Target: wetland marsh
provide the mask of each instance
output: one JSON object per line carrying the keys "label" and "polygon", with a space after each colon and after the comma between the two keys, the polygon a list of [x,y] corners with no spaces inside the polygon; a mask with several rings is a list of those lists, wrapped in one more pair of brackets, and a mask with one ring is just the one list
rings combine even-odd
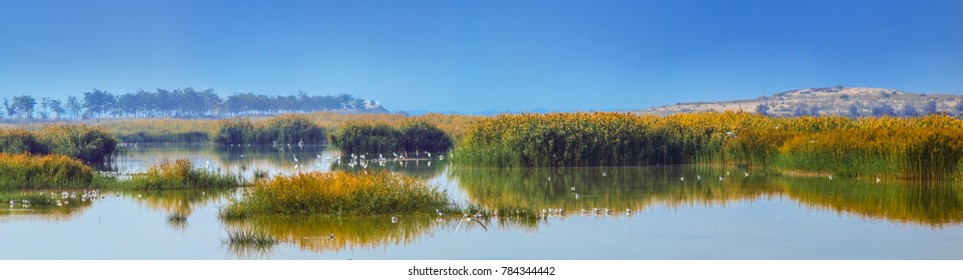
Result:
{"label": "wetland marsh", "polygon": [[[236,221],[218,218],[220,209],[243,196],[244,189],[138,190],[102,190],[99,198],[63,207],[2,207],[0,218],[0,259],[605,259],[960,259],[963,255],[963,190],[956,182],[928,183],[890,179],[879,181],[855,178],[789,177],[759,167],[750,169],[703,164],[627,167],[519,168],[507,169],[456,166],[443,159],[375,162],[366,166],[338,164],[339,151],[323,145],[288,150],[266,147],[220,147],[199,143],[195,145],[140,145],[128,149],[107,167],[120,173],[144,172],[150,164],[169,158],[187,158],[199,167],[239,171],[251,178],[257,169],[275,175],[311,171],[373,172],[383,170],[405,174],[436,186],[465,210],[471,205],[494,208],[533,209],[536,219],[514,219],[512,213],[486,217],[401,213],[337,216],[263,216]],[[271,242],[229,242],[231,235],[252,239]],[[293,156],[306,160],[296,168]]]}

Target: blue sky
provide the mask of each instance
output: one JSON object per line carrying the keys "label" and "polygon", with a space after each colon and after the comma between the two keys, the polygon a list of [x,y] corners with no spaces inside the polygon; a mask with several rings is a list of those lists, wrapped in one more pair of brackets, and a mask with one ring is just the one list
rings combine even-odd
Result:
{"label": "blue sky", "polygon": [[0,95],[5,97],[28,94],[40,97],[64,97],[97,88],[120,94],[143,88],[213,88],[223,96],[236,92],[292,94],[302,91],[320,95],[347,93],[380,101],[390,110],[475,111],[545,109],[563,111],[637,109],[680,102],[753,98],[791,89],[837,85],[881,87],[928,93],[963,93],[963,1],[569,1],[565,0],[349,1],[54,1],[0,0]]}

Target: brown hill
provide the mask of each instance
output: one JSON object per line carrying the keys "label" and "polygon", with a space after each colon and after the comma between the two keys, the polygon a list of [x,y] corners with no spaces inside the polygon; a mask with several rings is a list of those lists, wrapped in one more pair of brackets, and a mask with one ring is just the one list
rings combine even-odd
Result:
{"label": "brown hill", "polygon": [[638,111],[636,113],[645,114],[667,115],[682,112],[733,111],[756,112],[776,116],[833,115],[852,117],[889,115],[894,116],[909,116],[942,113],[957,115],[963,112],[963,95],[949,94],[929,94],[907,93],[903,91],[879,88],[838,87],[813,88],[787,91],[750,100],[707,102],[679,103],[673,105],[654,107]]}

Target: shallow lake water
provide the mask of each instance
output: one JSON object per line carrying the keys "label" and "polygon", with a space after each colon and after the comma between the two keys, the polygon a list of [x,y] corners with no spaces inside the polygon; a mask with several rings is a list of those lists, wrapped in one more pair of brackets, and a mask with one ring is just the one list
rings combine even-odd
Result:
{"label": "shallow lake water", "polygon": [[[473,219],[427,215],[398,215],[395,223],[390,216],[293,218],[265,217],[227,223],[217,218],[217,209],[240,195],[242,190],[146,191],[104,191],[102,198],[75,205],[47,208],[2,207],[0,217],[0,259],[666,259],[963,259],[963,190],[957,183],[930,183],[817,178],[798,178],[772,174],[763,169],[744,169],[697,165],[606,168],[522,169],[502,170],[453,166],[435,156],[432,160],[371,162],[364,166],[338,162],[339,153],[322,147],[234,147],[144,145],[130,148],[109,167],[121,174],[142,172],[147,164],[167,158],[188,158],[201,168],[243,173],[250,177],[256,169],[276,174],[310,171],[387,169],[424,179],[446,191],[453,201],[497,207],[565,210],[564,214],[548,213],[538,220],[519,220],[503,214],[501,218]],[[229,232],[252,231],[281,241],[273,246],[232,246],[224,242]],[[187,220],[171,219],[179,214]]]}

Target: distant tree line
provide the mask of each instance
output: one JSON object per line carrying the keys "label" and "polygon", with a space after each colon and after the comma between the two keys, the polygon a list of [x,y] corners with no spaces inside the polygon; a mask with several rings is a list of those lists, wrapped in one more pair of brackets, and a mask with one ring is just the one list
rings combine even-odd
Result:
{"label": "distant tree line", "polygon": [[[909,104],[905,104],[898,109],[891,104],[886,103],[871,105],[862,105],[854,104],[850,105],[845,116],[852,117],[864,117],[869,116],[880,117],[884,116],[895,117],[912,117],[936,114],[950,114],[955,112],[939,111],[936,102],[931,100],[919,107]],[[791,108],[792,112],[789,116],[797,117],[804,116],[819,116],[822,108],[814,104],[799,104]],[[766,104],[758,104],[755,110],[756,113],[768,116],[773,116],[772,108]],[[959,102],[952,109],[963,119],[963,102]]]}
{"label": "distant tree line", "polygon": [[287,113],[300,113],[331,110],[344,110],[348,111],[363,110],[368,106],[375,105],[375,101],[368,101],[345,94],[333,96],[310,96],[304,92],[293,95],[269,95],[249,93],[235,93],[223,99],[211,89],[197,90],[189,87],[175,90],[158,89],[151,91],[138,90],[134,92],[117,95],[98,89],[83,93],[83,97],[69,96],[63,100],[41,97],[39,104],[34,96],[24,95],[3,99],[3,107],[0,111],[0,117],[6,118],[35,119],[66,119],[142,117],[181,117],[185,118],[251,115],[275,115]]}

